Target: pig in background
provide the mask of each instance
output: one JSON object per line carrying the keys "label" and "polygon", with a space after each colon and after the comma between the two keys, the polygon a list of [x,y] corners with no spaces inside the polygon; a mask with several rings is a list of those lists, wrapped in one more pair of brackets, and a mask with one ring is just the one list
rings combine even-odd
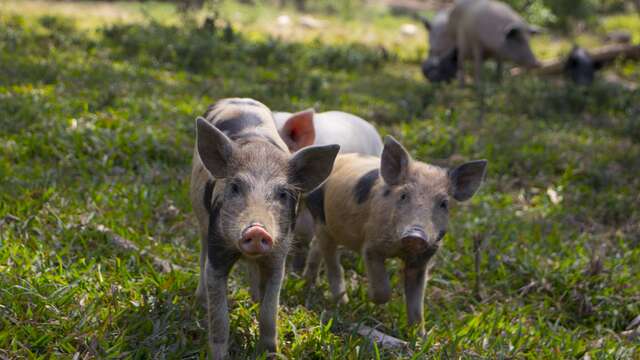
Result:
{"label": "pig in background", "polygon": [[249,265],[252,298],[260,302],[259,319],[259,349],[273,352],[277,351],[277,313],[286,257],[289,249],[299,201],[302,193],[311,191],[324,181],[330,172],[339,149],[339,145],[314,146],[305,148],[292,155],[278,133],[271,112],[265,105],[250,99],[224,99],[210,107],[204,115],[196,120],[196,146],[194,151],[190,193],[191,202],[199,225],[201,236],[200,279],[196,296],[206,304],[209,333],[207,337],[212,359],[228,358],[229,326],[229,313],[227,299],[228,274],[237,260],[242,259]]}
{"label": "pig in background", "polygon": [[407,151],[393,138],[387,135],[381,158],[356,154],[338,155],[333,171],[325,183],[308,196],[308,206],[316,222],[316,229],[304,274],[308,284],[312,286],[316,279],[321,261],[325,263],[331,293],[336,301],[343,303],[348,301],[338,250],[340,246],[362,254],[368,279],[370,297],[376,303],[386,303],[391,297],[390,281],[384,264],[387,258],[400,258],[404,263],[404,291],[409,325],[418,325],[420,333],[424,335],[423,314],[424,293],[429,262],[438,249],[447,230],[449,214],[449,198],[464,202],[472,197],[483,181],[487,162],[483,160],[469,162],[450,170],[413,160]]}
{"label": "pig in background", "polygon": [[[357,153],[367,155],[378,156],[382,153],[383,145],[381,138],[375,127],[365,120],[355,115],[339,111],[332,111],[316,113],[312,110],[306,110],[294,114],[286,112],[274,112],[273,115],[280,135],[290,150],[294,151],[308,145],[321,145],[336,144],[340,145],[340,153]],[[314,221],[308,209],[303,206],[300,210],[296,223],[294,247],[292,251],[292,266],[294,271],[302,273],[305,263],[308,245],[311,241],[314,231]]]}
{"label": "pig in background", "polygon": [[[497,76],[500,80],[503,61],[510,61],[518,65],[530,68],[540,66],[529,45],[530,35],[538,32],[537,28],[530,26],[510,7],[502,2],[490,0],[457,0],[452,8],[439,13],[432,22],[424,22],[429,34],[430,47],[434,47],[423,67],[423,71],[430,78],[446,81],[451,78],[451,64],[454,60],[458,66],[457,74],[461,85],[465,84],[465,76],[464,65],[468,60],[473,60],[475,80],[476,84],[480,84],[482,79],[482,65],[485,60],[490,58],[496,60]],[[451,55],[454,50],[458,50],[455,58]]]}
{"label": "pig in background", "polygon": [[[312,110],[307,110],[293,114],[286,112],[274,112],[273,114],[280,136],[293,152],[307,145],[321,145],[336,144],[340,145],[340,153],[359,153],[377,156],[381,154],[383,147],[381,138],[375,127],[365,120],[355,115],[339,111],[331,111],[316,113]],[[313,131],[314,136],[310,137]]]}
{"label": "pig in background", "polygon": [[565,63],[564,70],[565,74],[576,84],[586,86],[592,84],[595,77],[595,73],[603,67],[603,62],[594,60],[588,52],[587,50],[578,46],[574,46],[571,51]]}

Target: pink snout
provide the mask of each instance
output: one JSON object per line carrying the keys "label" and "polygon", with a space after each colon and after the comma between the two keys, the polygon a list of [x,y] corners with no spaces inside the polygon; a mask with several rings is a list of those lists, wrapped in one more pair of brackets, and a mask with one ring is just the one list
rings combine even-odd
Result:
{"label": "pink snout", "polygon": [[431,245],[425,232],[422,228],[418,227],[413,227],[408,229],[402,234],[401,241],[402,244],[407,251],[419,253],[430,247]]}
{"label": "pink snout", "polygon": [[261,255],[270,251],[273,245],[273,240],[271,236],[261,224],[252,224],[243,231],[242,238],[240,244],[240,249],[248,255]]}

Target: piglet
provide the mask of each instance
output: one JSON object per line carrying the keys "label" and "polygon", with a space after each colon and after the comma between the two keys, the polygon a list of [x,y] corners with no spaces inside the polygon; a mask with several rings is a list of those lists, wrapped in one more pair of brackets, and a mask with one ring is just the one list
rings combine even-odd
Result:
{"label": "piglet", "polygon": [[259,349],[274,352],[278,349],[276,328],[279,295],[283,278],[285,261],[290,244],[301,195],[314,189],[324,181],[330,172],[339,149],[338,145],[307,147],[292,155],[278,134],[270,109],[255,100],[234,98],[222,100],[211,106],[205,114],[196,120],[196,145],[194,153],[190,193],[193,208],[199,224],[201,239],[200,280],[196,295],[206,303],[209,332],[208,341],[212,359],[222,359],[228,357],[229,319],[227,297],[227,285],[229,272],[238,259],[245,259],[250,268],[252,297],[260,302],[259,319]]}
{"label": "piglet", "polygon": [[487,160],[471,161],[449,170],[413,160],[407,151],[392,136],[386,136],[381,158],[354,154],[339,155],[331,174],[324,184],[309,195],[308,205],[316,222],[316,230],[304,274],[309,285],[315,282],[321,260],[325,263],[330,289],[335,300],[344,304],[348,300],[337,248],[342,247],[363,254],[368,280],[370,297],[375,303],[384,304],[390,299],[391,289],[385,263],[386,258],[400,258],[404,263],[404,290],[409,324],[419,326],[420,333],[424,334],[423,315],[424,292],[429,261],[439,248],[447,230],[450,200],[465,201],[472,197],[483,181]]}

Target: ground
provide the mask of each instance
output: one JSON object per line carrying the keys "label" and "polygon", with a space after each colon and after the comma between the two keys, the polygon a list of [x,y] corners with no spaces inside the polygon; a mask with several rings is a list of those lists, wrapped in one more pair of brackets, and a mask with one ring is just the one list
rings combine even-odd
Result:
{"label": "ground", "polygon": [[[427,337],[422,340],[407,328],[397,263],[391,260],[393,301],[381,307],[368,301],[362,261],[352,253],[344,256],[351,302],[338,308],[329,301],[325,279],[310,298],[301,279],[289,274],[282,293],[278,339],[283,356],[296,359],[331,358],[638,358],[640,342],[622,334],[640,310],[640,93],[600,79],[592,87],[580,88],[559,79],[528,76],[485,84],[485,101],[481,105],[473,88],[428,84],[420,75],[419,64],[427,47],[421,27],[413,38],[400,34],[400,26],[413,20],[390,15],[378,7],[332,15],[311,15],[323,22],[319,30],[300,27],[301,14],[264,5],[253,8],[225,1],[214,33],[196,29],[204,14],[182,21],[170,5],[151,3],[55,3],[4,2],[0,11],[0,358],[205,358],[206,333],[202,311],[196,303],[198,240],[188,198],[188,180],[194,136],[194,118],[216,99],[229,96],[253,96],[276,110],[345,110],[371,120],[383,134],[394,134],[418,159],[447,167],[481,157],[489,160],[488,180],[471,203],[453,206],[450,231],[434,266],[425,301]],[[257,337],[256,305],[251,302],[239,265],[230,281],[232,354],[251,359]],[[587,47],[597,46],[606,31],[625,26],[640,40],[640,21],[632,13],[603,17],[600,26],[574,39]],[[353,323],[363,323],[410,342],[410,350],[380,350],[347,329]],[[99,225],[182,268],[165,274],[152,265],[147,255],[116,248]],[[543,58],[554,58],[569,49],[572,42],[559,34],[549,33],[534,40],[535,51]],[[617,62],[606,70],[634,83],[640,78],[639,63]],[[474,242],[481,243],[480,294],[475,290]],[[292,28],[279,28],[274,19],[283,13],[290,15]],[[228,19],[234,31],[223,31]]]}

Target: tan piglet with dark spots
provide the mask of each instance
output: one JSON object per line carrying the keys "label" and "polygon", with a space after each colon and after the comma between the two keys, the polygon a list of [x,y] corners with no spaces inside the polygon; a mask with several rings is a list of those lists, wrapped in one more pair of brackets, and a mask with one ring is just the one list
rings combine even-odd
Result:
{"label": "tan piglet with dark spots", "polygon": [[449,215],[449,198],[464,202],[472,197],[483,181],[487,160],[470,161],[453,169],[446,169],[413,160],[408,153],[393,137],[386,136],[382,158],[352,154],[338,156],[331,174],[323,186],[311,193],[307,199],[307,204],[315,219],[316,229],[304,275],[310,285],[314,283],[318,273],[320,262],[324,260],[331,292],[336,300],[343,303],[348,302],[342,268],[337,250],[339,246],[361,253],[364,259],[368,280],[370,298],[377,303],[385,303],[390,299],[391,291],[388,275],[384,263],[386,258],[400,258],[404,263],[404,290],[409,324],[419,326],[420,333],[424,335],[423,312],[424,292],[429,261],[441,245],[441,241],[447,230]]}

